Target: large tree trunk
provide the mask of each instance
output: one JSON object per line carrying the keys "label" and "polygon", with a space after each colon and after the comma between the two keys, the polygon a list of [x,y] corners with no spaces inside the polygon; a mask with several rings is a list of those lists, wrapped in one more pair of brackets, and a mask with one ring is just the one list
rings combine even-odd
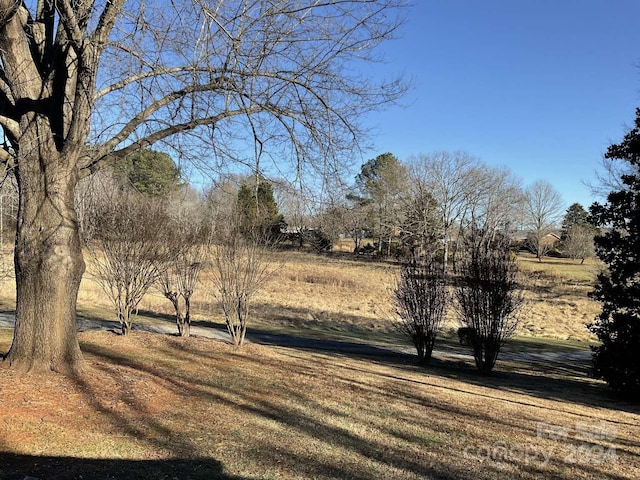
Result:
{"label": "large tree trunk", "polygon": [[6,357],[7,362],[21,370],[32,371],[55,371],[66,373],[77,371],[82,367],[82,357],[77,338],[76,315],[76,303],[81,280],[85,267],[82,255],[76,215],[74,207],[74,188],[78,178],[72,163],[45,143],[33,156],[21,159],[17,175],[20,197],[15,252],[16,290],[16,321],[12,346]]}
{"label": "large tree trunk", "polygon": [[[73,19],[56,19],[52,5],[39,5],[38,22],[26,21],[27,11],[11,8],[19,3],[0,0],[0,8],[5,15],[0,25],[0,46],[3,75],[2,129],[13,145],[11,158],[19,190],[19,203],[14,260],[16,280],[16,319],[12,346],[4,360],[12,366],[25,371],[57,371],[68,374],[82,367],[82,357],[77,338],[75,305],[84,268],[74,202],[74,191],[78,178],[77,162],[89,131],[89,121],[96,64],[96,43],[79,44],[78,25]],[[48,27],[51,34],[57,29],[55,41],[44,33]],[[88,6],[77,9],[80,15],[86,15]],[[63,26],[76,25],[76,32]],[[76,35],[75,42],[68,35]]]}

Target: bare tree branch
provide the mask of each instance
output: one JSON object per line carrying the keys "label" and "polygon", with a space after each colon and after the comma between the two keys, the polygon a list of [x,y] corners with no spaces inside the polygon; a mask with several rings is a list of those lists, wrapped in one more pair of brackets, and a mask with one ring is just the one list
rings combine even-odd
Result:
{"label": "bare tree branch", "polygon": [[[79,23],[80,19],[78,13],[70,3],[69,0],[57,0],[57,8],[60,14],[60,21],[64,27],[69,38],[73,41],[77,48],[83,43],[84,34]],[[111,2],[107,2],[108,5]]]}
{"label": "bare tree branch", "polygon": [[5,131],[9,135],[13,138],[17,138],[20,132],[20,128],[18,122],[11,118],[1,115],[0,116],[0,125]]}
{"label": "bare tree branch", "polygon": [[[302,9],[287,0],[264,7],[247,1],[232,5],[219,1],[203,5],[199,1],[177,13],[172,25],[160,23],[174,12],[169,12],[153,17],[148,7],[130,21],[154,29],[153,37],[142,31],[119,31],[107,47],[107,56],[114,59],[111,65],[122,65],[121,71],[110,68],[94,98],[108,109],[114,92],[120,95],[119,103],[137,114],[118,129],[105,116],[105,129],[95,140],[115,151],[145,130],[143,137],[158,139],[162,136],[150,136],[160,116],[178,119],[181,125],[190,124],[196,118],[212,118],[222,110],[247,108],[245,125],[252,142],[263,142],[262,149],[270,149],[273,159],[284,140],[295,147],[298,162],[318,157],[315,152],[325,155],[339,155],[342,150],[353,146],[360,133],[354,114],[396,99],[404,92],[406,84],[392,82],[381,89],[348,73],[340,63],[341,57],[368,60],[371,47],[392,35],[400,22],[382,18],[383,13],[401,5],[400,1],[371,1],[354,0],[346,2],[316,2]],[[216,152],[232,157],[234,152],[222,149],[226,127],[218,121],[213,132]],[[146,39],[158,49],[141,51],[137,45]],[[190,37],[191,50],[177,48],[186,42]],[[195,128],[188,130],[193,137],[202,139]],[[243,130],[229,125],[235,136]],[[161,46],[171,46],[168,50],[160,51]],[[200,30],[193,29],[193,25],[202,25]],[[206,122],[199,121],[195,125],[204,126]],[[187,129],[175,130],[185,135]],[[137,103],[141,108],[131,109]]]}
{"label": "bare tree branch", "polygon": [[106,2],[105,7],[100,16],[95,30],[92,35],[92,40],[102,45],[107,41],[108,37],[111,32],[124,4],[124,0],[111,0]]}
{"label": "bare tree branch", "polygon": [[105,165],[115,158],[124,158],[130,154],[148,147],[161,140],[183,131],[187,131],[202,125],[215,125],[218,121],[231,116],[248,114],[245,110],[233,111],[235,112],[227,111],[216,117],[196,119],[183,124],[177,124],[171,125],[164,129],[155,131],[146,137],[142,138],[119,150],[109,153],[109,145],[100,149],[106,152],[104,156],[96,158],[95,154],[84,157],[89,163],[81,167],[80,174],[81,179],[97,171]]}

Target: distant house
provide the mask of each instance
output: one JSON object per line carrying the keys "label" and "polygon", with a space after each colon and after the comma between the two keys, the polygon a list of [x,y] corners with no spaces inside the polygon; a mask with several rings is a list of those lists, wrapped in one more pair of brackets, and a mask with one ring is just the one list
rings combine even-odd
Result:
{"label": "distant house", "polygon": [[[527,240],[532,235],[531,231],[522,230],[518,230],[511,233],[510,237],[513,246],[519,248],[526,248]],[[541,244],[549,248],[553,248],[560,242],[561,238],[559,231],[554,231],[545,235],[542,239]]]}
{"label": "distant house", "polygon": [[542,239],[542,243],[545,245],[551,246],[555,246],[561,239],[561,237],[559,233],[552,232],[545,235]]}

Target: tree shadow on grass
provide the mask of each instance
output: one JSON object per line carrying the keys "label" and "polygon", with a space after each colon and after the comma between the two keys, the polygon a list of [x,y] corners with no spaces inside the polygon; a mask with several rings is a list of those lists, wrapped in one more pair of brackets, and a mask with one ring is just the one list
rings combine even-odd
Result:
{"label": "tree shadow on grass", "polygon": [[327,339],[308,337],[295,334],[275,333],[265,330],[253,328],[247,331],[247,340],[261,345],[270,346],[278,346],[291,348],[329,353],[333,352],[358,357],[391,358],[395,361],[403,359],[409,363],[414,357],[395,348],[373,345],[368,343],[352,341]]}
{"label": "tree shadow on grass", "polygon": [[451,340],[437,345],[430,363],[426,368],[416,366],[417,358],[413,353],[408,353],[411,347],[407,345],[407,351],[401,351],[391,346],[387,348],[358,342],[317,339],[285,334],[275,334],[267,331],[253,329],[246,335],[249,340],[258,344],[296,349],[343,356],[406,369],[423,371],[428,374],[457,379],[479,386],[500,390],[518,392],[535,397],[591,406],[597,406],[635,413],[640,413],[640,407],[615,398],[603,383],[594,381],[590,376],[591,366],[589,359],[576,359],[574,350],[568,351],[566,359],[560,354],[549,353],[547,359],[544,354],[526,353],[520,356],[504,354],[499,360],[495,370],[488,376],[481,375],[475,370],[472,356],[468,351]]}
{"label": "tree shadow on grass", "polygon": [[[498,398],[499,392],[524,394],[520,402],[524,405],[534,405],[535,399],[554,400],[566,403],[622,411],[640,415],[640,407],[615,397],[603,382],[596,381],[590,377],[590,365],[582,361],[561,362],[523,359],[515,361],[499,360],[495,370],[489,375],[480,375],[475,368],[472,356],[467,360],[445,358],[433,358],[429,366],[423,369],[426,374],[459,380],[469,384],[494,390],[496,393],[487,392],[487,398]],[[405,365],[399,368],[415,369],[419,367]],[[511,403],[516,400],[503,400]],[[526,397],[532,397],[530,402]]]}
{"label": "tree shadow on grass", "polygon": [[[239,480],[243,478],[225,472],[222,463],[207,451],[200,450],[198,441],[172,424],[154,410],[150,410],[145,402],[150,392],[140,391],[132,380],[123,375],[118,363],[110,358],[108,363],[97,363],[78,375],[69,378],[84,397],[88,406],[102,418],[115,433],[113,441],[125,448],[132,444],[151,447],[152,459],[86,458],[79,456],[58,456],[15,453],[5,446],[0,437],[0,480],[12,479],[23,480],[26,476],[44,480],[98,479],[201,480],[218,479]],[[103,388],[96,383],[96,379],[102,379],[108,383],[115,381],[117,388],[105,396]],[[107,443],[104,447],[110,449],[111,445]],[[110,451],[105,451],[106,456],[110,456]]]}
{"label": "tree shadow on grass", "polygon": [[[185,372],[169,372],[159,365],[140,361],[105,347],[96,345],[86,345],[85,351],[101,362],[125,366],[156,377],[160,381],[169,383],[193,400],[233,409],[244,422],[252,422],[257,418],[267,420],[269,425],[280,425],[301,441],[321,442],[329,452],[337,451],[339,458],[352,455],[357,460],[343,461],[332,461],[323,452],[317,456],[313,450],[297,452],[281,449],[273,438],[280,429],[269,430],[267,436],[261,430],[263,422],[257,422],[254,433],[255,437],[248,440],[242,447],[243,455],[250,458],[258,472],[262,469],[266,471],[277,469],[292,472],[303,478],[350,478],[356,480],[366,480],[373,477],[369,461],[359,461],[358,458],[367,458],[422,478],[459,479],[470,480],[477,477],[446,462],[439,464],[430,464],[408,455],[399,447],[388,445],[380,439],[362,438],[348,429],[328,423],[324,420],[326,416],[339,414],[307,394],[293,387],[282,387],[287,391],[281,392],[276,396],[262,390],[265,385],[255,384],[249,379],[239,384],[218,384],[216,380],[191,376]],[[177,337],[158,352],[162,357],[170,355],[196,355],[183,349]],[[263,366],[271,364],[271,359],[245,359]],[[185,442],[178,442],[176,449],[187,447]],[[125,429],[124,434],[131,435],[135,432]],[[276,363],[277,368],[281,371],[284,365]],[[281,401],[278,396],[286,397],[287,401]],[[121,419],[113,419],[122,426]],[[299,409],[298,405],[304,405],[305,409]]]}
{"label": "tree shadow on grass", "polygon": [[42,480],[111,479],[124,479],[157,480],[167,479],[194,480],[240,480],[240,477],[231,476],[224,473],[222,466],[217,460],[207,458],[185,459],[150,460],[96,459],[27,455],[12,453],[0,452],[0,478],[7,480],[22,480],[28,475]]}
{"label": "tree shadow on grass", "polygon": [[[529,407],[535,412],[542,407],[526,397],[513,399],[492,391],[445,384],[433,380],[433,375],[417,376],[404,374],[402,369],[412,369],[415,374],[417,367],[401,362],[393,362],[391,356],[382,361],[367,357],[368,361],[362,363],[340,362],[340,356],[350,358],[356,355],[332,352],[318,353],[319,369],[301,360],[308,359],[308,354],[295,353],[298,349],[283,349],[279,357],[245,356],[238,360],[247,365],[237,372],[243,381],[220,384],[216,379],[168,371],[158,363],[140,361],[103,346],[91,345],[87,350],[102,361],[128,366],[173,384],[191,398],[232,409],[247,422],[264,419],[255,423],[254,435],[243,448],[244,454],[253,458],[252,463],[267,470],[275,466],[308,478],[350,478],[358,480],[372,478],[372,464],[381,463],[413,477],[451,479],[494,478],[500,473],[495,465],[487,465],[480,470],[467,464],[468,460],[459,452],[451,452],[452,456],[433,461],[421,456],[408,455],[403,443],[409,442],[415,448],[439,451],[437,442],[431,447],[425,446],[423,438],[407,436],[405,431],[389,429],[385,399],[400,399],[416,408],[404,411],[407,418],[397,425],[419,423],[427,433],[432,431],[438,441],[438,435],[456,434],[454,419],[464,418],[468,421],[493,426],[478,442],[493,440],[492,432],[501,427],[535,437],[537,431],[533,419],[523,423],[518,417],[504,418],[486,410],[476,410],[464,404],[441,402],[438,396],[429,393],[432,387],[450,392],[485,397],[492,402],[507,401]],[[333,380],[345,386],[357,398],[369,399],[354,411],[300,389],[294,384],[276,380],[278,372],[308,376],[318,375],[325,371],[322,356],[330,363]],[[170,355],[188,355],[190,361],[198,361],[201,352],[184,350],[179,338],[163,344],[158,353],[163,358]],[[282,449],[274,438],[282,428],[298,442],[309,442],[309,449]],[[544,478],[550,473],[541,466],[525,463],[516,467],[528,478]],[[251,372],[261,371],[272,366],[275,376],[273,385],[252,381]],[[380,430],[403,441],[396,444],[376,435],[364,436],[358,433],[364,424],[368,430]],[[447,362],[436,362],[435,374],[445,376],[452,373]],[[600,478],[621,479],[614,474],[609,475],[597,468],[591,474]],[[397,370],[376,367],[376,363],[401,367]],[[324,452],[335,452],[343,461],[338,462]],[[473,369],[461,374],[472,378]],[[324,446],[317,457],[319,441]],[[343,418],[355,427],[345,426]],[[487,378],[475,376],[479,381]],[[425,411],[434,413],[425,416]]]}
{"label": "tree shadow on grass", "polygon": [[[520,392],[531,396],[638,413],[638,406],[616,399],[605,385],[590,378],[591,364],[589,358],[576,358],[575,354],[578,348],[574,346],[555,346],[543,344],[535,345],[530,341],[520,346],[515,339],[507,352],[502,352],[493,375],[485,376],[478,375],[473,366],[473,359],[468,348],[459,345],[454,334],[438,339],[431,364],[422,371],[426,373],[463,380],[472,384],[499,390]],[[336,337],[344,336],[344,339],[318,338],[312,330],[293,329],[291,333],[249,327],[246,338],[251,342],[267,346],[275,346],[342,356],[393,365],[402,368],[415,368],[416,358],[408,342],[404,348],[398,345],[374,345],[366,341],[367,331],[359,328],[358,324],[367,319],[353,316],[347,332],[334,332]],[[280,311],[281,319],[292,318],[304,318],[306,310]],[[224,325],[208,322],[195,322],[194,325],[222,332],[226,330]],[[154,318],[169,323],[174,321],[170,315],[156,314]]]}
{"label": "tree shadow on grass", "polygon": [[[493,373],[489,376],[478,375],[473,366],[473,358],[468,348],[460,346],[455,335],[449,335],[438,339],[431,363],[423,371],[427,373],[464,380],[470,383],[500,390],[521,392],[532,396],[637,413],[639,407],[614,397],[605,385],[590,378],[591,364],[588,358],[576,358],[575,353],[580,349],[575,346],[561,346],[557,348],[545,344],[535,345],[530,341],[518,346],[517,340],[512,341],[511,352],[503,352]],[[367,332],[358,330],[355,336],[346,335],[344,340],[313,337],[314,331],[289,333],[249,327],[247,341],[267,346],[274,346],[344,356],[392,365],[402,368],[416,368],[416,358],[409,343],[404,348],[398,345],[375,345],[359,339]],[[224,325],[210,322],[194,322],[194,326],[199,326],[221,332],[226,332]],[[156,314],[157,319],[173,323],[173,318],[168,315]],[[300,312],[296,311],[293,316],[300,318]]]}

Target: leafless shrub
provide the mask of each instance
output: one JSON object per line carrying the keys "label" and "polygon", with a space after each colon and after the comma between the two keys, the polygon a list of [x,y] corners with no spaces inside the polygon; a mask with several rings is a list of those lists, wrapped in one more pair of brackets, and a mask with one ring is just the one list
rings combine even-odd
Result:
{"label": "leafless shrub", "polygon": [[429,363],[436,338],[443,324],[449,297],[442,266],[437,264],[432,260],[421,262],[412,260],[401,267],[399,280],[394,291],[395,310],[401,321],[399,325],[402,331],[410,337],[417,351],[419,364],[425,365]]}
{"label": "leafless shrub", "polygon": [[502,346],[515,332],[519,318],[518,314],[524,302],[523,291],[517,279],[518,269],[515,256],[509,250],[509,241],[505,236],[496,235],[491,242],[486,241],[486,236],[480,233],[476,235],[472,232],[466,240],[464,257],[459,265],[457,284],[455,290],[456,308],[461,322],[476,331],[472,341],[476,366],[480,373],[488,374],[492,371]]}
{"label": "leafless shrub", "polygon": [[581,264],[584,264],[585,259],[595,255],[594,237],[598,231],[591,225],[572,225],[566,229],[566,234],[562,244],[563,251],[565,255],[574,260],[581,259]]}
{"label": "leafless shrub", "polygon": [[119,191],[111,195],[111,200],[99,203],[89,219],[91,236],[85,239],[87,250],[93,261],[94,277],[113,304],[124,335],[129,333],[136,315],[139,302],[151,286],[157,281],[169,263],[175,258],[176,250],[170,239],[169,218],[163,204],[138,194]]}
{"label": "leafless shrub", "polygon": [[213,249],[212,270],[213,282],[215,286],[213,294],[223,311],[228,332],[234,345],[239,347],[244,343],[250,312],[251,301],[257,292],[262,288],[279,266],[273,260],[273,251],[263,239],[253,237],[240,233],[239,229],[231,228],[218,241]]}
{"label": "leafless shrub", "polygon": [[210,247],[209,235],[205,232],[206,228],[203,220],[184,213],[177,219],[172,220],[170,228],[172,232],[173,241],[176,248],[175,256],[170,260],[166,268],[161,270],[157,285],[162,294],[172,303],[175,312],[178,334],[183,337],[189,337],[191,324],[191,298],[197,285],[199,278],[208,258]]}

